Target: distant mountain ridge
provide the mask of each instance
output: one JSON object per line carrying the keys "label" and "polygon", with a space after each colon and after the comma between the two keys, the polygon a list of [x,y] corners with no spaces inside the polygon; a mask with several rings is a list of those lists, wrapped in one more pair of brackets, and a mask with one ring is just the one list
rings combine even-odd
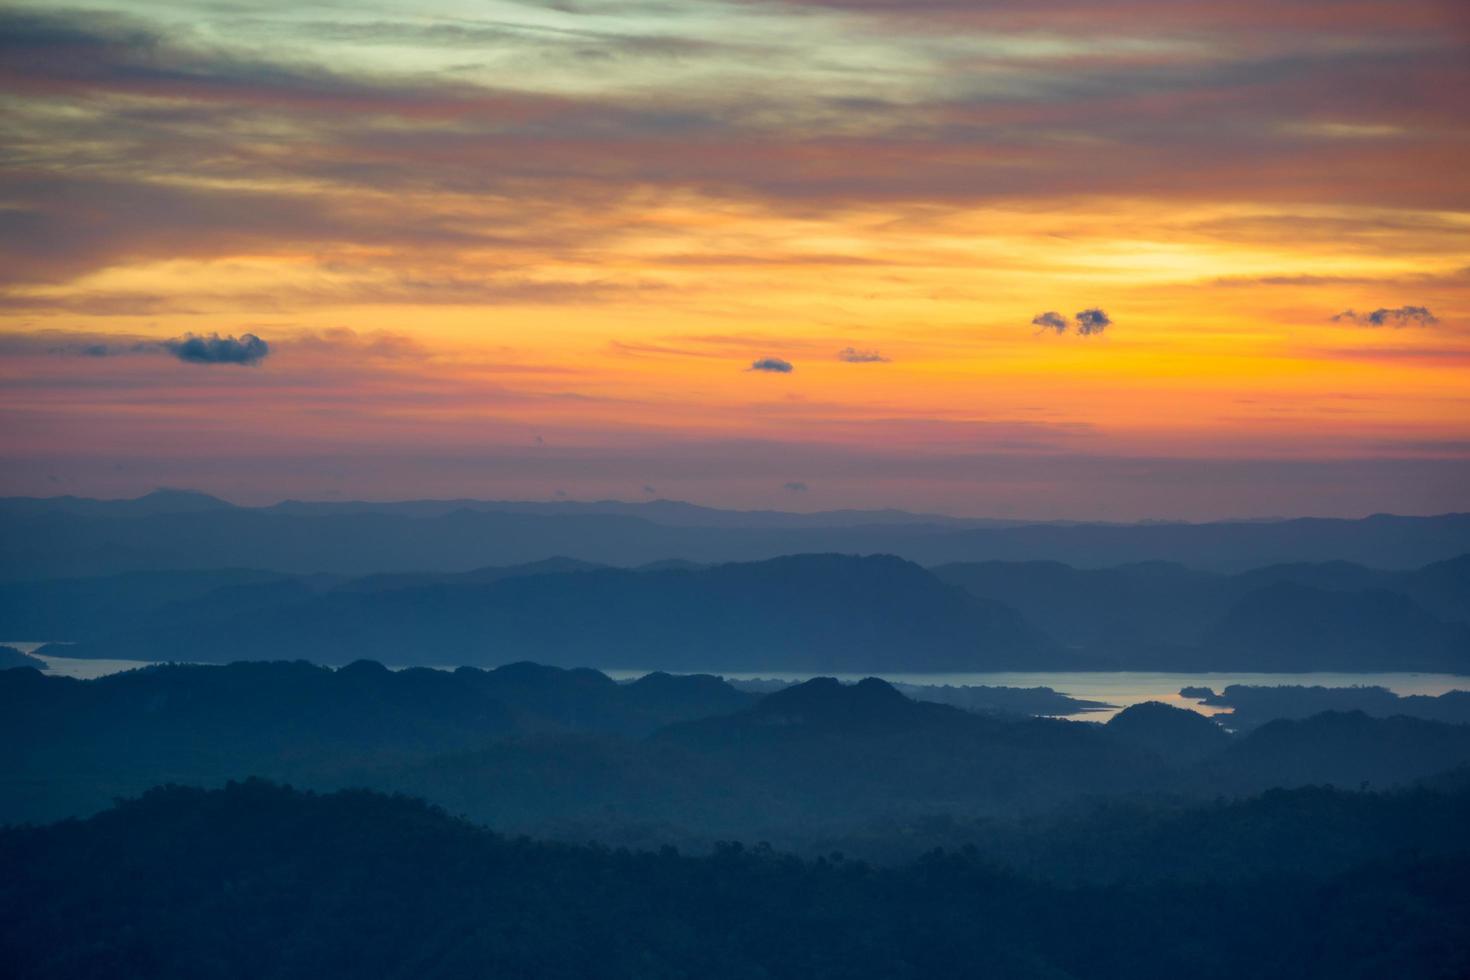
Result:
{"label": "distant mountain ridge", "polygon": [[566,558],[458,572],[295,576],[237,569],[157,572],[0,585],[0,636],[78,642],[52,653],[148,660],[268,659],[285,656],[338,664],[368,656],[394,664],[489,665],[523,659],[608,668],[832,673],[1072,669],[1313,671],[1411,670],[1470,674],[1470,555],[1400,573],[1341,563],[1275,565],[1232,576],[1157,562],[1084,570],[1053,562],[992,562],[941,566],[927,571],[891,556],[796,555],[760,562],[711,565],[668,560],[629,570]]}
{"label": "distant mountain ridge", "polygon": [[[648,571],[605,569],[440,581],[378,591],[352,591],[350,586],[316,592],[290,585],[274,603],[279,585],[269,583],[233,593],[236,602],[222,604],[208,596],[167,606],[125,629],[101,628],[94,636],[58,652],[71,656],[212,662],[297,658],[332,664],[368,658],[399,664],[491,666],[525,659],[563,666],[679,670],[855,672],[1042,669],[1080,666],[1082,658],[1060,647],[1004,604],[970,595],[911,563],[889,556],[797,555],[760,562]],[[8,591],[0,588],[0,610]]]}
{"label": "distant mountain ridge", "polygon": [[956,563],[932,568],[936,576],[979,596],[1006,603],[1065,644],[1086,649],[1098,664],[1110,662],[1129,669],[1304,671],[1325,670],[1413,670],[1470,673],[1470,554],[1406,571],[1392,571],[1344,562],[1277,564],[1232,575],[1155,562],[1085,570],[1053,561]]}
{"label": "distant mountain ridge", "polygon": [[1029,523],[961,519],[896,511],[835,511],[810,514],[724,511],[671,501],[535,502],[421,501],[394,503],[287,502],[263,508],[240,507],[190,491],[160,491],[131,501],[101,501],[69,497],[0,499],[0,580],[16,581],[137,571],[245,567],[287,573],[373,574],[406,572],[460,572],[493,565],[517,565],[561,556],[593,563],[630,567],[671,560],[711,563],[759,560],[797,553],[888,553],[925,565],[983,560],[1054,560],[1087,567],[1169,560],[1200,568],[1236,570],[1283,562],[1349,561],[1390,568],[1416,567],[1470,552],[1470,513],[1411,518],[1379,514],[1359,520],[1319,519],[1201,523]]}

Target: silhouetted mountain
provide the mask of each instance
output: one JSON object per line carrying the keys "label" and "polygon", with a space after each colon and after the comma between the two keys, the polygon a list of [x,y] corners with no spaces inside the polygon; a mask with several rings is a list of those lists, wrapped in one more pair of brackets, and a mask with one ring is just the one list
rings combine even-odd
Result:
{"label": "silhouetted mountain", "polygon": [[506,578],[483,585],[438,585],[365,593],[332,591],[273,608],[224,615],[207,622],[191,615],[183,627],[157,623],[66,648],[66,655],[180,661],[299,658],[334,664],[366,657],[394,663],[491,665],[522,659],[555,664],[641,669],[752,671],[960,671],[1062,667],[1079,663],[1009,608],[942,583],[918,566],[889,557],[807,555],[703,569],[642,572],[609,569]]}
{"label": "silhouetted mountain", "polygon": [[650,562],[637,566],[638,571],[695,571],[709,566],[703,564],[680,559],[666,559],[660,561]]}
{"label": "silhouetted mountain", "polygon": [[[1077,569],[1051,562],[957,564],[936,568],[934,576],[986,601],[997,631],[1014,635],[996,602],[1014,607],[1023,617],[1078,650],[1070,665],[1134,670],[1470,670],[1470,625],[1438,621],[1426,604],[1451,617],[1464,611],[1468,557],[1409,572],[1385,572],[1342,563],[1278,565],[1230,576],[1155,562],[1105,569]],[[133,573],[89,579],[0,583],[0,636],[87,642],[75,651],[84,655],[98,641],[139,660],[293,656],[338,663],[366,655],[391,662],[459,662],[466,640],[481,636],[473,609],[461,609],[436,625],[418,628],[436,586],[470,603],[466,589],[540,575],[559,579],[541,591],[546,604],[557,591],[615,592],[604,584],[593,590],[559,577],[600,570],[615,577],[619,572],[575,559],[554,558],[518,566],[490,567],[457,573],[395,573],[352,579],[239,570]],[[499,656],[628,667],[628,661],[578,649],[568,641],[538,642]],[[650,621],[618,630],[646,638],[683,614],[653,600],[652,590],[676,579],[661,576],[633,589]],[[746,657],[727,669],[815,670],[918,669],[906,663],[757,663]],[[717,567],[673,560],[637,569],[650,575],[712,573]],[[311,603],[327,592],[364,594],[394,592],[394,610],[348,599]],[[711,666],[694,659],[645,662],[641,652],[658,644],[650,639],[632,653],[635,666],[702,669]],[[201,652],[195,638],[223,629],[232,639]],[[500,647],[486,640],[468,655],[481,664]],[[267,621],[282,625],[279,637],[258,636]],[[540,631],[525,623],[506,642]],[[1364,582],[1380,583],[1370,594],[1353,591]],[[699,647],[719,650],[719,643],[700,636]],[[493,601],[482,611],[487,621],[496,617]],[[571,599],[570,610],[582,610],[585,597]],[[898,646],[913,645],[912,637],[893,637]],[[362,628],[374,618],[397,621]]]}
{"label": "silhouetted mountain", "polygon": [[779,730],[782,738],[794,732],[830,734],[878,734],[966,724],[969,719],[959,708],[909,699],[885,681],[870,677],[854,684],[843,684],[831,677],[820,677],[768,694],[747,711],[727,717],[688,722],[676,729],[663,732],[660,737],[707,744],[743,739],[770,730]]}
{"label": "silhouetted mountain", "polygon": [[37,658],[28,655],[13,647],[0,645],[0,670],[25,667],[40,669],[45,669],[45,662]]}
{"label": "silhouetted mountain", "polygon": [[1219,695],[1208,688],[1180,692],[1186,696],[1198,696],[1206,704],[1234,709],[1223,720],[1237,731],[1247,730],[1273,720],[1284,718],[1304,718],[1327,711],[1358,711],[1379,718],[1401,715],[1455,724],[1470,724],[1470,690],[1448,692],[1439,696],[1401,696],[1381,686],[1358,686],[1341,688],[1292,686],[1229,685]]}
{"label": "silhouetted mountain", "polygon": [[87,518],[137,518],[161,515],[229,511],[236,508],[232,504],[213,496],[195,491],[169,488],[161,488],[137,498],[109,500],[64,496],[45,498],[24,497],[18,498],[0,498],[0,513],[7,517],[24,517],[50,513],[58,513]]}
{"label": "silhouetted mountain", "polygon": [[1308,785],[1332,785],[1345,788],[1371,787],[1378,789],[1402,785],[1470,762],[1470,725],[1449,725],[1407,717],[1372,718],[1361,712],[1327,712],[1302,720],[1273,720],[1232,743],[1221,755],[1202,763],[1199,773],[1209,786],[1232,792],[1247,793],[1269,788]]}
{"label": "silhouetted mountain", "polygon": [[[676,977],[818,980],[985,975],[1027,980],[1085,976],[1099,980],[1289,978],[1452,977],[1470,965],[1462,928],[1470,903],[1470,859],[1461,851],[1427,857],[1400,854],[1324,876],[1286,868],[1263,878],[1185,884],[1124,878],[1099,885],[1058,886],[999,869],[976,854],[935,854],[893,869],[828,858],[810,862],[729,843],[704,858],[512,840],[465,825],[415,801],[358,791],[318,797],[252,781],[211,792],[165,787],[82,822],[0,831],[0,955],[16,980],[132,975],[162,980],[313,976],[460,978],[490,976],[585,978],[589,980]],[[1253,841],[1227,832],[1203,842],[1244,849]]]}
{"label": "silhouetted mountain", "polygon": [[1470,607],[1470,560],[1457,559],[1409,572],[1390,572],[1342,562],[1283,564],[1227,576],[1158,563],[1086,570],[1049,562],[955,564],[934,568],[935,575],[978,596],[1004,601],[1065,643],[1083,647],[1095,663],[1124,669],[1201,670],[1470,670],[1470,624],[1439,621],[1426,604],[1450,618]]}
{"label": "silhouetted mountain", "polygon": [[1131,641],[1142,637],[1152,642],[1196,643],[1204,624],[1212,623],[1223,609],[1226,577],[1170,563],[1152,562],[1105,569],[1079,569],[1055,561],[991,562],[941,565],[932,570],[939,579],[965,588],[975,595],[1007,603],[1064,643],[1093,648],[1126,635]]}
{"label": "silhouetted mountain", "polygon": [[1034,524],[1005,526],[890,512],[834,512],[824,515],[722,512],[679,504],[440,502],[393,504],[299,503],[268,508],[235,507],[201,495],[167,493],[129,501],[17,498],[0,500],[0,580],[101,575],[125,571],[245,567],[285,572],[360,575],[403,571],[450,572],[538,561],[561,555],[584,561],[628,567],[671,559],[708,563],[757,560],[801,552],[887,553],[925,564],[987,560],[1051,560],[1092,567],[1151,561],[1180,562],[1201,568],[1240,569],[1278,562],[1353,561],[1394,568],[1415,567],[1470,552],[1470,514],[1420,518],[1379,515],[1361,520],[1304,519],[1291,521],[1196,524]]}
{"label": "silhouetted mountain", "polygon": [[1326,591],[1361,591],[1373,589],[1392,589],[1395,581],[1402,574],[1343,561],[1277,564],[1243,572],[1231,577],[1229,591],[1235,598],[1263,588],[1281,584],[1298,585]]}
{"label": "silhouetted mountain", "polygon": [[418,669],[393,672],[373,662],[358,662],[336,671],[299,662],[161,666],[83,681],[26,670],[0,672],[0,742],[32,746],[0,761],[0,820],[57,816],[93,810],[114,796],[166,781],[211,782],[254,774],[319,779],[351,770],[370,769],[481,746],[498,737],[543,733],[596,733],[637,736],[674,721],[735,710],[755,700],[714,678],[661,676],[622,686],[598,672],[518,663],[488,672],[465,668],[452,672]]}
{"label": "silhouetted mountain", "polygon": [[1470,553],[1449,560],[1430,564],[1416,571],[1403,575],[1401,579],[1385,586],[1409,595],[1425,608],[1442,618],[1462,622],[1470,622]]}
{"label": "silhouetted mountain", "polygon": [[799,846],[850,836],[885,822],[922,821],[910,841],[932,834],[925,821],[1042,814],[1089,799],[1125,798],[1145,791],[1206,799],[1282,785],[1390,785],[1470,763],[1470,727],[1337,714],[1267,726],[1234,741],[1203,719],[1136,708],[1109,725],[979,715],[907,699],[881,680],[846,686],[826,678],[755,698],[713,678],[657,674],[619,685],[598,672],[520,663],[493,671],[392,671],[364,661],[335,672],[298,662],[163,667],[80,681],[25,669],[0,672],[0,740],[26,749],[0,757],[0,821],[84,815],[116,798],[164,782],[213,784],[257,774],[317,788],[360,786],[411,793],[503,830],[580,840],[598,838],[650,844],[749,837]]}
{"label": "silhouetted mountain", "polygon": [[1326,670],[1408,670],[1470,672],[1470,625],[1442,623],[1403,594],[1385,591],[1335,592],[1287,583],[1280,583],[1249,593],[1236,602],[1205,638],[1210,664],[1225,669],[1303,671]]}
{"label": "silhouetted mountain", "polygon": [[546,516],[587,515],[612,515],[634,517],[657,524],[678,527],[769,528],[847,527],[890,524],[962,527],[1009,526],[1015,521],[955,518],[936,514],[917,514],[896,509],[856,510],[852,509],[798,513],[767,510],[725,510],[665,499],[631,502],[611,500],[593,501],[490,501],[455,499],[394,502],[347,501],[284,501],[264,509],[271,512],[296,516],[336,515],[354,513],[399,514],[416,517],[440,516],[458,511],[488,511]]}
{"label": "silhouetted mountain", "polygon": [[[295,579],[275,573],[234,569],[192,571],[133,572],[93,578],[0,583],[0,634],[19,639],[68,641],[86,639],[104,632],[132,629],[167,610],[196,600],[206,606],[219,605],[222,600],[208,597],[223,590],[237,590],[254,586],[282,586],[300,588]],[[285,593],[273,593],[279,600]]]}
{"label": "silhouetted mountain", "polygon": [[481,568],[459,573],[383,573],[348,580],[336,587],[338,591],[353,592],[377,592],[434,585],[487,585],[504,579],[549,574],[564,574],[598,569],[606,566],[558,556],[539,561],[510,566]]}
{"label": "silhouetted mountain", "polygon": [[1195,568],[1235,571],[1277,563],[1346,561],[1386,568],[1410,568],[1470,552],[1470,513],[1425,518],[1376,515],[1358,520],[1307,518],[1280,521],[1126,525],[1082,524],[1057,525],[1035,524],[1009,528],[963,531],[928,538],[910,551],[894,550],[926,564],[989,560],[1018,561],[1052,560],[1088,568],[1151,561],[1179,562]]}
{"label": "silhouetted mountain", "polygon": [[872,818],[882,813],[955,810],[994,812],[1043,807],[1064,799],[1092,793],[1124,792],[1152,783],[1161,773],[1155,759],[1111,737],[1102,727],[1047,719],[1013,719],[973,714],[949,706],[911,701],[883,681],[871,678],[850,686],[820,678],[770,694],[743,712],[674,724],[656,733],[650,740],[656,750],[674,747],[695,753],[698,769],[722,773],[724,792],[735,800],[745,795],[752,819],[765,806],[811,826]]}
{"label": "silhouetted mountain", "polygon": [[1115,737],[1156,754],[1171,765],[1189,765],[1221,752],[1230,741],[1229,735],[1215,722],[1196,712],[1157,702],[1148,702],[1130,706],[1117,714],[1107,722],[1106,728]]}
{"label": "silhouetted mountain", "polygon": [[[1028,716],[1067,716],[1116,707],[1108,703],[1077,698],[1062,694],[1049,687],[1018,688],[980,685],[919,684],[895,683],[892,687],[913,700],[949,705],[977,713]],[[733,685],[743,689],[752,689],[746,682],[735,681]]]}
{"label": "silhouetted mountain", "polygon": [[[1320,787],[1269,790],[1259,796],[1198,802],[1144,798],[1104,801],[1025,821],[1004,822],[982,821],[902,828],[929,838],[932,846],[972,849],[996,864],[1030,876],[1063,883],[1230,882],[1304,874],[1319,876],[1343,873],[1363,864],[1391,860],[1411,849],[1423,858],[1446,858],[1467,853],[1464,829],[1470,819],[1470,786],[1442,780],[1444,788],[1430,789],[1421,784],[1390,792],[1366,792]],[[861,849],[863,840],[842,840],[830,845]],[[895,829],[885,828],[898,840],[903,838]],[[872,847],[884,846],[881,838],[870,842]]]}
{"label": "silhouetted mountain", "polygon": [[321,787],[364,785],[419,794],[483,821],[509,829],[570,837],[633,832],[654,840],[706,839],[759,830],[770,839],[792,840],[900,812],[996,813],[1039,808],[1090,793],[1120,793],[1148,785],[1162,774],[1153,756],[1121,744],[1099,726],[986,718],[945,706],[911,701],[879,680],[848,686],[828,680],[799,685],[758,700],[714,678],[656,674],[619,686],[598,672],[519,663],[493,671],[392,671],[362,661],[336,671],[294,662],[161,667],[81,681],[25,670],[0,672],[0,739],[29,749],[0,759],[0,821],[86,814],[114,798],[162,782],[215,783],[254,774]]}

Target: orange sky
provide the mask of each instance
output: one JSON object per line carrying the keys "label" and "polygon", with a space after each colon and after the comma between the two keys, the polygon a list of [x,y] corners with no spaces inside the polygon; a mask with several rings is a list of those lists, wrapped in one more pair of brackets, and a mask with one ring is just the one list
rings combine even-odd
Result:
{"label": "orange sky", "polygon": [[[553,10],[515,2],[361,7],[126,3],[111,14],[22,5],[0,11],[0,237],[6,250],[0,330],[0,491],[122,495],[182,484],[248,502],[294,497],[674,497],[738,507],[896,506],[971,515],[1118,519],[1446,511],[1470,506],[1470,18],[1459,2],[960,2],[642,3],[632,0]],[[269,352],[245,365],[228,343],[194,359],[177,341],[189,334],[262,338]],[[1083,336],[1075,314],[1105,310],[1106,328]]]}

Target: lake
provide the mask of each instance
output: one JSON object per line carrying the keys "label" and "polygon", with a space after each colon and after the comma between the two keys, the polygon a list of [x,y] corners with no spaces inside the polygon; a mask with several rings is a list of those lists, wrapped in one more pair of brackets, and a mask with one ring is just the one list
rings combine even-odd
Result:
{"label": "lake", "polygon": [[[1470,690],[1470,676],[1427,673],[1358,673],[1324,672],[1302,673],[1101,671],[1097,672],[1036,672],[835,674],[839,680],[855,682],[869,675],[900,684],[1033,688],[1046,687],[1075,698],[1109,703],[1114,708],[1066,717],[1102,722],[1131,705],[1154,700],[1211,715],[1231,709],[1207,706],[1178,694],[1182,687],[1212,687],[1217,693],[1229,685],[1350,687],[1355,686],[1380,686],[1402,696],[1421,694],[1435,696],[1454,690]],[[800,682],[819,675],[809,673],[773,672],[736,673],[712,671],[730,680],[774,680]],[[603,670],[615,680],[634,679],[648,672],[637,670]]]}
{"label": "lake", "polygon": [[[1280,686],[1298,685],[1331,687],[1380,686],[1400,695],[1439,695],[1452,690],[1470,690],[1470,677],[1447,674],[1399,672],[1395,673],[1350,673],[1336,672],[1290,673],[1228,672],[1210,673],[1117,671],[1113,672],[1036,672],[835,674],[839,680],[853,682],[869,675],[900,684],[1031,688],[1046,687],[1075,698],[1108,703],[1115,707],[1068,717],[1102,722],[1126,706],[1147,701],[1158,701],[1212,715],[1226,709],[1209,707],[1179,695],[1180,688],[1193,686],[1210,687],[1218,692],[1231,685]],[[151,665],[147,661],[83,659],[41,655],[50,674],[87,679]],[[807,672],[710,672],[734,681],[767,680],[801,682],[819,675]],[[636,679],[649,671],[604,669],[604,673],[618,682]],[[6,642],[24,652],[32,652],[43,644],[31,642]]]}

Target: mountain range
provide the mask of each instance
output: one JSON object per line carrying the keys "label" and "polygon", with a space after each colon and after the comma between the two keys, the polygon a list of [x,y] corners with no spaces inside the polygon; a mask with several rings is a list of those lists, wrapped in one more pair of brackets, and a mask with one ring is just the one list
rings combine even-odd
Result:
{"label": "mountain range", "polygon": [[494,565],[515,565],[561,556],[625,568],[674,559],[702,563],[751,561],[798,553],[892,554],[924,565],[992,560],[1053,560],[1091,568],[1146,561],[1172,561],[1203,569],[1235,571],[1274,563],[1347,561],[1387,568],[1411,568],[1470,552],[1470,514],[1411,517],[1376,515],[1358,520],[1308,518],[1276,521],[1114,524],[981,521],[895,511],[837,511],[812,514],[723,511],[670,501],[631,503],[433,501],[389,502],[287,502],[267,507],[244,507],[188,491],[161,491],[131,500],[104,501],[69,497],[0,499],[0,580],[29,580],[137,571],[251,568],[296,574],[323,573],[357,576],[408,571],[455,572]]}
{"label": "mountain range", "polygon": [[239,570],[137,572],[91,578],[0,583],[0,636],[63,641],[44,653],[116,659],[222,662],[246,659],[304,659],[334,665],[368,657],[393,664],[494,666],[526,659],[563,666],[684,671],[847,673],[965,672],[1080,669],[1306,671],[1407,670],[1470,673],[1470,555],[1403,572],[1342,563],[1277,565],[1231,575],[1157,562],[1084,570],[1052,562],[963,563],[925,569],[895,557],[827,554],[705,566],[677,561],[624,570],[566,558],[462,572],[379,573],[358,578]]}
{"label": "mountain range", "polygon": [[156,667],[85,681],[24,669],[0,671],[0,741],[28,747],[0,758],[0,822],[79,816],[160,783],[211,784],[260,775],[318,789],[365,786],[418,796],[496,828],[583,840],[597,838],[649,845],[739,837],[813,847],[826,838],[861,836],[870,827],[943,815],[964,820],[1043,814],[1087,800],[1159,795],[1204,800],[1280,787],[1331,784],[1349,788],[1400,786],[1470,764],[1470,726],[1341,712],[1272,722],[1233,736],[1200,714],[1158,704],[1134,706],[1104,724],[984,714],[909,699],[880,679],[845,685],[823,677],[757,697],[714,677],[655,675],[621,685],[596,672],[522,663],[488,671],[389,670],[368,661],[333,670],[298,662]]}

